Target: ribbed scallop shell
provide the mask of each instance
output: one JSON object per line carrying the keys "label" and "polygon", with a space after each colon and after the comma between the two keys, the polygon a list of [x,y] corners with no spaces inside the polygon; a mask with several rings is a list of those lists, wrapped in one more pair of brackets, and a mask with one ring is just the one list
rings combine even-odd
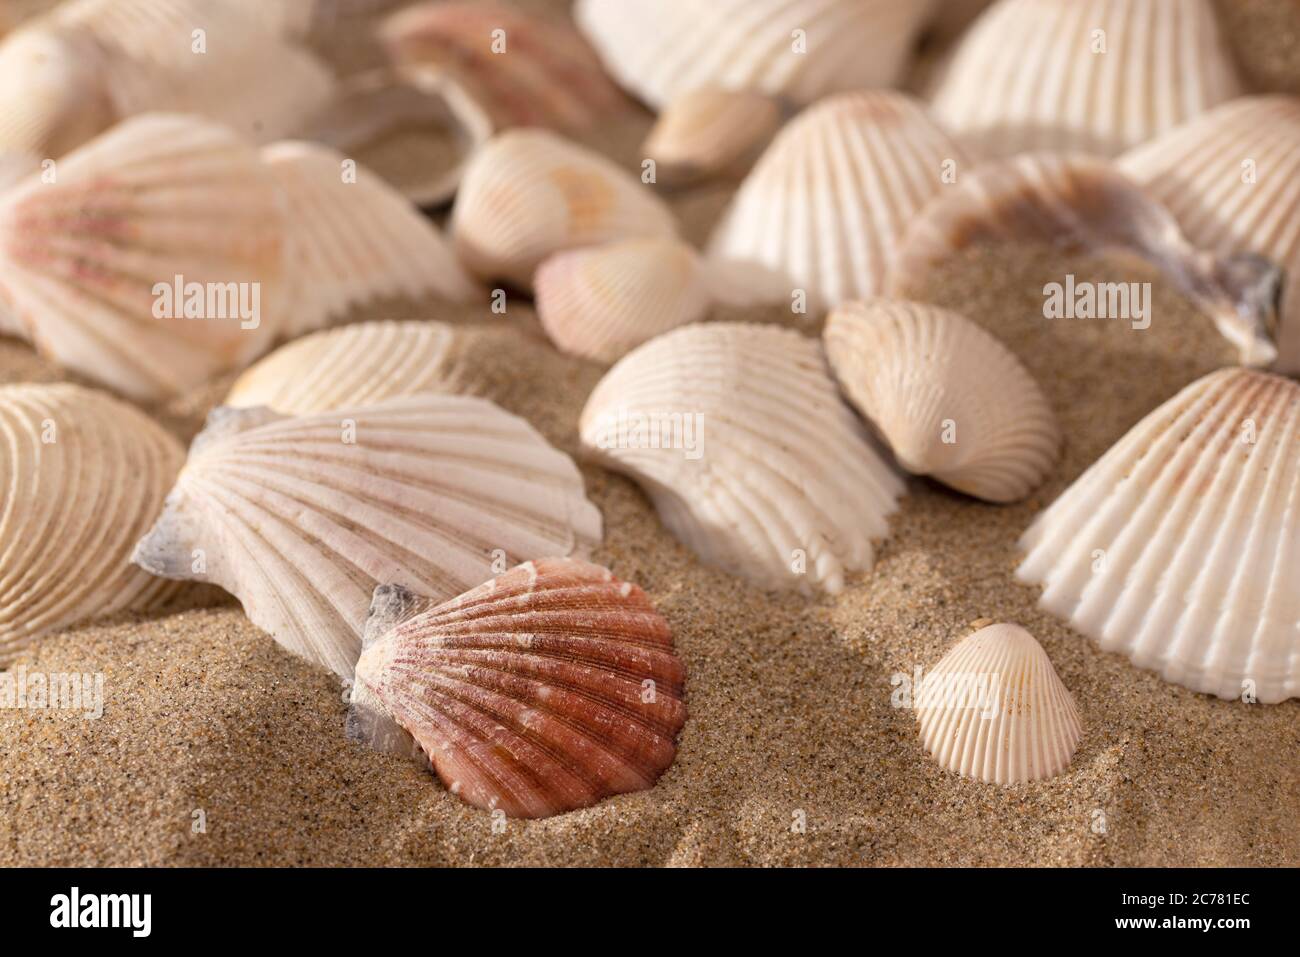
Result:
{"label": "ribbed scallop shell", "polygon": [[898,298],[922,288],[930,275],[968,248],[1002,242],[1047,243],[1099,253],[1119,253],[1140,257],[1159,269],[1213,321],[1224,336],[1238,348],[1243,364],[1268,364],[1276,354],[1270,331],[1275,324],[1275,306],[1279,275],[1270,264],[1255,256],[1218,256],[1195,248],[1184,238],[1171,214],[1106,160],[1080,155],[1033,153],[983,164],[960,178],[956,186],[935,198],[915,218],[907,230],[888,283],[889,293]]}
{"label": "ribbed scallop shell", "polygon": [[754,91],[706,88],[683,92],[665,107],[642,147],[645,156],[655,161],[659,179],[664,182],[683,183],[718,174],[742,173],[777,132],[784,118],[781,104],[772,97]]}
{"label": "ribbed scallop shell", "polygon": [[493,138],[473,156],[464,174],[453,211],[452,232],[456,250],[469,270],[483,279],[506,279],[520,288],[530,289],[535,268],[551,253],[622,238],[675,236],[676,226],[669,208],[637,177],[608,159],[545,130],[510,130]]}
{"label": "ribbed scallop shell", "polygon": [[826,306],[881,293],[903,231],[926,202],[947,188],[942,181],[949,162],[954,173],[964,167],[965,153],[933,122],[920,104],[900,92],[880,91],[842,94],[816,104],[785,126],[744,182],[711,238],[709,253],[713,259],[759,264],[788,280],[789,287],[805,289],[811,305]]}
{"label": "ribbed scallop shell", "polygon": [[1027,554],[1017,573],[1022,580],[1045,586],[1039,603],[1108,650],[1125,653],[1137,666],[1158,671],[1166,680],[1223,698],[1242,697],[1249,679],[1260,702],[1272,703],[1300,695],[1300,384],[1278,376],[1244,369],[1225,369],[1197,380],[1140,422],[1039,516],[1020,542]]}
{"label": "ribbed scallop shell", "polygon": [[1286,271],[1286,287],[1281,300],[1282,314],[1278,333],[1279,371],[1300,375],[1300,231],[1295,227],[1300,206],[1300,98],[1286,96],[1245,97],[1219,107],[1120,157],[1119,166],[1171,212],[1193,244],[1221,255],[1250,251],[1265,257]]}
{"label": "ribbed scallop shell", "polygon": [[944,769],[987,783],[1010,785],[1040,780],[1060,774],[1069,765],[1083,733],[1076,705],[1040,644],[1028,631],[1014,624],[993,624],[959,641],[924,677],[915,701],[923,746]]}
{"label": "ribbed scallop shell", "polygon": [[93,390],[66,384],[0,386],[0,579],[0,667],[7,667],[21,649],[49,631],[128,609],[148,609],[175,591],[176,586],[151,577],[128,563],[135,540],[150,525],[184,459],[183,449],[172,436],[131,406]]}
{"label": "ribbed scallop shell", "polygon": [[705,561],[771,589],[841,591],[847,573],[872,567],[874,539],[884,538],[903,485],[870,444],[860,424],[839,398],[819,343],[785,328],[746,323],[709,323],[682,327],[650,341],[621,359],[592,391],[579,423],[583,447],[596,461],[632,477],[652,499],[665,526]]}
{"label": "ribbed scallop shell", "polygon": [[234,383],[223,404],[234,407],[265,406],[286,414],[314,413],[342,407],[371,405],[394,397],[428,392],[447,393],[461,392],[462,372],[453,359],[454,328],[437,321],[381,321],[354,324],[301,337],[277,349],[244,372]]}
{"label": "ribbed scallop shell", "polygon": [[656,335],[703,318],[710,306],[710,291],[698,257],[689,245],[674,239],[635,239],[556,254],[544,262],[535,275],[536,307],[543,328],[561,350],[598,361],[611,362]]}
{"label": "ribbed scallop shell", "polygon": [[976,22],[964,37],[932,100],[936,118],[972,149],[986,156],[1004,156],[1032,150],[1077,151],[1111,156],[1147,140],[1239,94],[1242,88],[1209,0],[1001,0]]}
{"label": "ribbed scallop shell", "polygon": [[452,301],[468,301],[481,294],[459,264],[449,241],[411,203],[370,172],[328,148],[309,143],[287,142],[262,149],[262,158],[286,198],[290,272],[294,279],[293,302],[277,332],[289,337],[315,330],[346,313],[350,308],[375,298],[399,295],[417,299],[429,293]]}
{"label": "ribbed scallop shell", "polygon": [[549,22],[515,8],[491,2],[452,2],[421,3],[398,11],[384,22],[379,32],[393,62],[407,74],[454,78],[491,116],[497,130],[515,126],[548,127],[563,130],[584,130],[628,104],[606,75],[596,55],[577,31],[566,25]]}
{"label": "ribbed scallop shell", "polygon": [[[266,174],[256,152],[225,128],[191,117],[156,114],[131,119],[59,161],[56,181],[47,184],[37,175],[4,195],[0,203],[0,291],[30,340],[49,358],[135,398],[154,398],[191,389],[222,369],[251,359],[270,340],[285,297],[283,214],[275,184]],[[253,289],[260,294],[260,315],[254,329],[239,318],[156,318],[155,309],[166,305],[155,285],[173,286],[176,275],[186,283],[245,284],[250,305]]]}
{"label": "ribbed scallop shell", "polygon": [[101,81],[105,53],[91,37],[41,21],[19,29],[0,42],[0,153],[17,152],[28,153],[43,159],[58,157],[105,129],[113,122],[114,110]]}
{"label": "ribbed scallop shell", "polygon": [[931,0],[709,0],[656,0],[652,4],[619,0],[578,0],[573,15],[617,81],[656,110],[686,91],[706,87],[752,89],[808,103],[832,92],[895,84],[909,60],[913,44],[931,9]]}
{"label": "ribbed scallop shell", "polygon": [[215,410],[199,437],[156,525],[137,545],[133,561],[157,575],[214,582],[239,598],[250,619],[293,652],[349,677],[360,648],[361,631],[375,584],[396,582],[422,595],[444,600],[488,578],[493,562],[581,552],[601,538],[601,514],[586,500],[577,466],[525,422],[483,399],[426,394],[299,417],[285,417],[264,408]]}
{"label": "ribbed scallop shell", "polygon": [[436,608],[396,586],[377,588],[366,632],[366,647],[358,662],[348,734],[391,749],[404,737],[387,728],[377,737],[373,727],[395,721],[426,754],[449,791],[472,805],[517,817],[540,818],[588,806],[610,796],[649,788],[675,759],[675,738],[685,722],[684,670],[674,651],[670,629],[640,588],[616,579],[607,569],[572,559],[549,558],[523,564]]}
{"label": "ribbed scallop shell", "polygon": [[913,473],[929,475],[956,489],[992,502],[1011,502],[1023,498],[1039,485],[1056,461],[1062,438],[1054,413],[1036,382],[1014,355],[993,336],[964,316],[928,305],[883,300],[847,304],[832,311],[823,334],[828,357],[843,391],[886,439],[900,464]]}

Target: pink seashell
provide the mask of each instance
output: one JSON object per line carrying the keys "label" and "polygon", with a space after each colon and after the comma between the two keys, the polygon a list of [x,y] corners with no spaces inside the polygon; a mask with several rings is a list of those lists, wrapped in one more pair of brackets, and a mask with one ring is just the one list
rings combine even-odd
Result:
{"label": "pink seashell", "polygon": [[605,568],[575,559],[553,558],[522,564],[440,606],[395,585],[376,588],[354,686],[348,735],[389,751],[418,744],[450,791],[473,805],[519,817],[543,817],[585,807],[613,795],[650,788],[675,757],[675,739],[685,722],[684,668],[674,652],[669,627],[639,587],[618,580]]}

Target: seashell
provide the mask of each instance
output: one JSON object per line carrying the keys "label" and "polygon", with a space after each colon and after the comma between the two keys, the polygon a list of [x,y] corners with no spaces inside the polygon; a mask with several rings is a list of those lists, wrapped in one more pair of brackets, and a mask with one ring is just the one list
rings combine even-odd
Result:
{"label": "seashell", "polygon": [[1238,348],[1243,364],[1268,364],[1276,354],[1269,330],[1275,326],[1278,270],[1255,256],[1220,257],[1191,247],[1170,214],[1107,161],[1084,156],[1038,153],[988,163],[961,177],[957,186],[931,202],[908,227],[888,285],[891,296],[902,297],[923,286],[932,272],[970,247],[1001,242],[1052,243],[1093,252],[1137,256],[1159,269],[1214,322],[1221,333]]}
{"label": "seashell", "polygon": [[1027,554],[1017,573],[1023,581],[1045,586],[1039,604],[1108,650],[1126,653],[1136,666],[1158,671],[1165,680],[1227,699],[1251,693],[1268,704],[1300,695],[1300,473],[1300,383],[1263,372],[1234,368],[1217,371],[1195,382],[1143,419],[1039,516],[1020,542]]}
{"label": "seashell", "polygon": [[667,104],[642,147],[645,156],[655,161],[659,178],[664,182],[686,183],[713,175],[729,173],[743,174],[776,133],[784,119],[782,106],[774,98],[754,91],[707,88],[686,91]]}
{"label": "seashell", "polygon": [[0,428],[6,440],[0,460],[0,542],[0,667],[8,667],[22,649],[50,631],[122,611],[151,609],[174,593],[177,586],[152,578],[129,564],[131,546],[153,519],[185,457],[181,446],[171,435],[134,408],[97,391],[68,384],[25,384],[0,387]]}
{"label": "seashell", "polygon": [[646,343],[620,360],[596,386],[582,414],[579,430],[583,447],[595,461],[633,477],[650,497],[666,527],[704,561],[765,587],[840,592],[847,572],[869,569],[874,559],[872,540],[884,537],[904,485],[869,444],[860,424],[840,400],[818,342],[785,328],[748,323],[710,323],[681,327]]}
{"label": "seashell", "polygon": [[650,788],[675,758],[675,740],[687,717],[683,697],[685,672],[674,651],[670,629],[640,588],[616,579],[606,568],[567,558],[547,558],[521,565],[437,607],[398,586],[377,587],[356,672],[348,735],[388,750],[421,749],[450,791],[471,805],[517,817],[540,818],[589,806],[607,797]]}
{"label": "seashell", "polygon": [[368,171],[324,146],[288,141],[264,148],[261,157],[286,197],[290,268],[294,281],[294,308],[286,313],[278,331],[289,337],[312,331],[345,314],[351,307],[378,297],[403,296],[416,299],[430,293],[454,301],[469,301],[481,293],[462,269],[448,240],[405,199]]}
{"label": "seashell", "polygon": [[978,153],[992,157],[1039,150],[1082,152],[1112,156],[1149,139],[1243,92],[1231,55],[1222,38],[1210,0],[999,0],[966,33],[933,96],[932,106],[939,123]]}
{"label": "seashell", "polygon": [[1003,503],[1021,500],[1039,485],[1055,463],[1061,444],[1061,433],[1053,412],[1037,383],[1012,353],[987,331],[959,314],[917,303],[876,300],[846,304],[831,312],[824,334],[825,348],[832,367],[846,395],[886,439],[900,464],[910,472],[931,476],[960,491],[990,501]]}
{"label": "seashell", "polygon": [[617,82],[657,110],[688,90],[710,87],[751,89],[807,104],[837,91],[892,85],[900,79],[915,40],[931,11],[931,0],[714,0],[706,5],[690,0],[658,0],[653,4],[606,0],[577,0],[573,16]]}
{"label": "seashell", "polygon": [[1293,226],[1300,185],[1300,98],[1284,96],[1244,97],[1217,108],[1156,139],[1123,155],[1118,162],[1120,168],[1170,211],[1192,244],[1225,257],[1240,252],[1259,254],[1284,269],[1286,282],[1281,301],[1282,314],[1277,333],[1278,371],[1300,375],[1300,236]]}
{"label": "seashell", "polygon": [[547,131],[530,129],[508,131],[492,138],[469,160],[453,210],[451,229],[457,253],[471,272],[484,279],[504,279],[523,289],[530,289],[534,272],[543,259],[555,252],[625,238],[675,236],[676,226],[671,211],[652,191],[610,160]]}
{"label": "seashell", "polygon": [[535,275],[536,310],[543,327],[554,343],[565,352],[603,362],[612,362],[647,340],[676,327],[702,319],[710,307],[710,290],[698,256],[690,246],[676,239],[628,239],[594,247],[558,253],[545,261]]}
{"label": "seashell", "polygon": [[564,22],[551,22],[499,3],[445,0],[406,7],[385,19],[378,33],[394,65],[410,77],[452,78],[488,113],[496,130],[519,126],[546,127],[564,131],[583,131],[629,105],[606,75],[598,58],[578,32]]}
{"label": "seashell", "polygon": [[965,162],[965,154],[930,119],[920,104],[904,94],[888,91],[843,94],[818,103],[786,125],[743,183],[710,240],[709,254],[714,260],[756,263],[784,276],[790,287],[805,289],[811,307],[829,306],[881,292],[903,230],[924,204],[942,190],[944,173]]}
{"label": "seashell", "polygon": [[354,324],[308,335],[282,346],[249,368],[236,380],[223,404],[239,408],[265,406],[286,414],[310,414],[342,407],[368,406],[395,397],[429,392],[442,393],[463,393],[462,372],[453,356],[454,327],[435,321],[381,321]]}
{"label": "seashell", "polygon": [[1009,786],[1057,776],[1069,765],[1082,736],[1082,727],[1075,703],[1040,644],[1028,631],[1015,624],[992,624],[962,639],[930,670],[920,685],[916,705],[922,743],[942,768],[987,783]]}
{"label": "seashell", "polygon": [[[264,172],[256,151],[223,127],[192,117],[148,114],[123,123],[59,161],[55,182],[32,178],[0,198],[0,297],[8,302],[13,321],[44,355],[128,396],[145,399],[181,392],[257,354],[274,335],[273,322],[261,318],[280,314],[285,293],[283,224],[278,191]],[[220,291],[227,318],[184,318],[184,304],[171,290],[190,288]],[[237,305],[257,305],[244,319]],[[238,304],[223,294],[235,288]]]}
{"label": "seashell", "polygon": [[114,109],[101,83],[104,53],[91,36],[37,21],[6,36],[0,44],[0,153],[26,153],[41,159],[58,157],[107,128],[114,120]]}
{"label": "seashell", "polygon": [[601,539],[601,514],[585,499],[581,476],[569,457],[551,447],[530,425],[485,400],[460,396],[425,394],[299,417],[286,417],[265,408],[215,410],[198,438],[156,524],[137,545],[132,561],[158,576],[213,581],[239,598],[249,618],[289,650],[348,678],[356,659],[371,592],[378,583],[398,583],[418,594],[444,601],[491,576],[493,562],[581,552]]}

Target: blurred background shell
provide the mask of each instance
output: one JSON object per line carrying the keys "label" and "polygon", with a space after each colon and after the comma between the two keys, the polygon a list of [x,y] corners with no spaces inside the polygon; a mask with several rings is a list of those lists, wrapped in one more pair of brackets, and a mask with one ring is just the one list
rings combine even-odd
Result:
{"label": "blurred background shell", "polygon": [[716,176],[741,177],[779,129],[784,119],[783,105],[770,96],[753,91],[703,88],[682,93],[665,106],[642,147],[645,156],[655,162],[658,178],[668,185],[685,185]]}

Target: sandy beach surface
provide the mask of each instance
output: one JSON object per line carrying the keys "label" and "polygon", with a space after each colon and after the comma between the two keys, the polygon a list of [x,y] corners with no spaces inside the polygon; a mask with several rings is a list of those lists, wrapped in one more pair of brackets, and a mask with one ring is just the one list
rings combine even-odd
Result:
{"label": "sandy beach surface", "polygon": [[[166,615],[120,617],[46,637],[19,660],[31,671],[104,673],[105,708],[99,721],[59,712],[0,710],[0,865],[1300,865],[1300,700],[1270,706],[1224,701],[1174,686],[1097,646],[1036,606],[1037,589],[1016,582],[1017,540],[1036,514],[1139,419],[1197,377],[1234,360],[1210,322],[1146,268],[1036,246],[976,251],[916,296],[961,310],[1011,346],[1043,385],[1067,435],[1063,459],[1046,484],[1022,504],[986,505],[914,478],[873,568],[833,598],[770,594],[701,564],[665,531],[637,486],[596,466],[582,466],[589,495],[605,514],[606,540],[593,557],[645,589],[670,623],[687,672],[688,717],[675,762],[654,788],[543,821],[510,821],[502,831],[413,763],[351,745],[342,734],[346,706],[338,678],[291,655],[246,620],[236,602],[216,591],[194,586]],[[984,785],[943,771],[923,753],[912,711],[893,706],[892,676],[930,667],[980,620],[1018,622],[1038,637],[1079,707],[1085,736],[1070,768],[1050,781],[1011,787]],[[577,417],[603,367],[560,354],[547,343],[526,300],[512,296],[507,316],[434,302],[378,302],[350,318],[436,318],[457,323],[480,389],[577,458]],[[1137,332],[1121,321],[1044,320],[1042,287],[1066,276],[1153,283],[1152,326]],[[732,188],[718,184],[669,197],[691,241],[703,242]],[[14,340],[0,339],[0,383],[58,380],[63,374]],[[186,440],[230,379],[151,411]],[[633,163],[649,117],[638,115],[600,133],[600,147],[623,162]],[[731,310],[714,316],[788,322],[786,315]]]}

